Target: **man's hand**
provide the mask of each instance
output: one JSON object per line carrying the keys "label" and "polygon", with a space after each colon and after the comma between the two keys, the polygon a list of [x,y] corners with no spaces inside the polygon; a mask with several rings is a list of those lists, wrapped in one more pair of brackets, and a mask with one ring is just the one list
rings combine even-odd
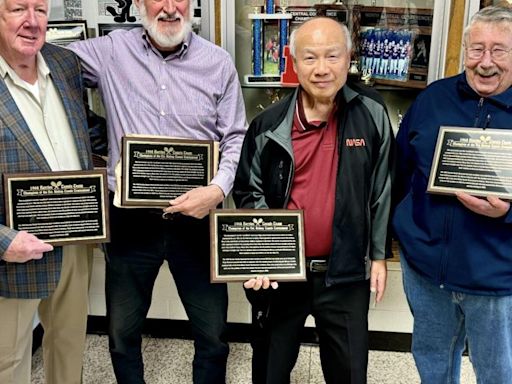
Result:
{"label": "man's hand", "polygon": [[42,241],[35,236],[24,231],[20,231],[14,238],[2,257],[3,260],[9,262],[23,263],[33,259],[41,259],[44,252],[48,252],[53,250],[53,246]]}
{"label": "man's hand", "polygon": [[489,196],[485,199],[476,197],[463,192],[456,192],[456,196],[458,199],[465,207],[478,214],[486,216],[493,218],[498,218],[506,215],[510,208],[510,202],[504,201],[495,196]]}
{"label": "man's hand", "polygon": [[248,289],[252,289],[256,291],[262,288],[267,290],[270,286],[274,289],[278,289],[278,282],[276,281],[270,281],[268,277],[256,277],[244,282],[244,288]]}
{"label": "man's hand", "polygon": [[386,286],[387,274],[387,268],[385,260],[372,260],[371,265],[370,290],[370,291],[376,293],[375,300],[376,302],[380,302],[384,294]]}
{"label": "man's hand", "polygon": [[172,214],[179,213],[199,219],[201,219],[208,215],[210,209],[216,208],[224,199],[224,194],[220,187],[214,184],[203,187],[197,187],[174,199],[169,201],[169,207],[165,208],[163,212]]}

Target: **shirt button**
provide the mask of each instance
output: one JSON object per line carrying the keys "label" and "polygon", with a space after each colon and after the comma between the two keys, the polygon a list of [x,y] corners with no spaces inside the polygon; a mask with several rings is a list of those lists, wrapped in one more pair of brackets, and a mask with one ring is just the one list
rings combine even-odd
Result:
{"label": "shirt button", "polygon": [[161,85],[161,89],[164,90],[168,89],[167,88],[166,85]]}
{"label": "shirt button", "polygon": [[160,115],[163,116],[167,115],[166,114],[164,111],[160,111]]}
{"label": "shirt button", "polygon": [[164,59],[162,62],[163,65],[166,65],[166,61]]}
{"label": "shirt button", "polygon": [[440,286],[441,289],[444,289],[444,285],[442,283]]}

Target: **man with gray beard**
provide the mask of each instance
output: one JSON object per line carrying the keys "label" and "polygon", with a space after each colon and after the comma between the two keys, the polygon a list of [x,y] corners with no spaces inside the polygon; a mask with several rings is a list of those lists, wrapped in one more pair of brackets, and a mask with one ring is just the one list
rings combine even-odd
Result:
{"label": "man with gray beard", "polygon": [[109,154],[108,159],[109,188],[112,196],[116,188],[114,169],[119,159],[121,138],[126,134],[144,134],[169,136],[200,140],[215,140],[220,142],[221,159],[217,173],[208,186],[195,188],[170,201],[164,216],[161,209],[122,209],[110,204],[111,240],[106,249],[106,295],[110,353],[118,383],[144,383],[141,344],[142,327],[151,303],[153,285],[163,262],[167,260],[192,328],[195,344],[193,367],[193,383],[224,383],[228,346],[225,337],[227,310],[227,295],[226,284],[209,284],[209,238],[208,211],[222,202],[231,189],[246,125],[245,111],[238,76],[228,53],[191,32],[191,5],[189,0],[134,0],[141,16],[143,27],[125,31],[115,31],[106,36],[75,43],[69,46],[82,60],[84,82],[87,86],[98,88],[107,112]]}

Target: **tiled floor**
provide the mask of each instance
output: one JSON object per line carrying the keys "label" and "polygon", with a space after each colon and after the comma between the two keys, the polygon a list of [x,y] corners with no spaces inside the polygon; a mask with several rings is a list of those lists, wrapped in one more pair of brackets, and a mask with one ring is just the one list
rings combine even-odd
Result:
{"label": "tiled floor", "polygon": [[[182,384],[191,383],[191,363],[193,351],[193,342],[186,340],[145,338],[143,341],[146,384]],[[414,366],[412,356],[408,353],[370,351],[368,384],[415,384],[420,382]],[[107,343],[107,338],[103,336],[89,335],[87,339],[87,347],[84,364],[84,384],[116,384],[111,366]],[[298,384],[317,384],[324,383],[320,365],[318,347],[314,346],[303,346],[293,373],[291,382]],[[248,344],[232,343],[228,363],[227,383],[234,384],[250,384],[251,349]],[[33,357],[33,384],[44,384],[44,377],[40,348]],[[464,358],[461,384],[474,384],[476,381],[468,359]]]}

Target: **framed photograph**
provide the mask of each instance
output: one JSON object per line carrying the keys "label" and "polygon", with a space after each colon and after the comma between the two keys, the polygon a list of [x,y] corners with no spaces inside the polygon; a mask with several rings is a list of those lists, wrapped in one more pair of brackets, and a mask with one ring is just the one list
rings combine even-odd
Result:
{"label": "framed photograph", "polygon": [[273,280],[282,281],[305,281],[306,277],[303,214],[303,210],[267,209],[218,209],[210,211],[211,267],[211,282],[245,281],[256,276],[266,275]]}
{"label": "framed photograph", "polygon": [[409,68],[409,64],[411,57],[411,46],[413,33],[409,30],[404,30],[373,28],[368,28],[360,33],[361,44],[359,54],[360,65],[363,72],[371,71],[373,79],[391,80],[404,82],[408,80]]}
{"label": "framed photograph", "polygon": [[98,36],[105,36],[107,35],[114,30],[120,29],[129,30],[141,26],[141,24],[131,23],[111,23],[103,24],[105,23],[102,23],[98,24]]}
{"label": "framed photograph", "polygon": [[382,84],[413,88],[423,88],[427,85],[428,65],[429,61],[433,13],[432,9],[380,7],[360,7],[359,16],[359,35],[357,51],[359,55],[358,59],[360,69],[362,73],[370,74],[377,84]]}
{"label": "framed photograph", "polygon": [[277,20],[265,20],[263,26],[264,51],[263,54],[263,75],[273,75],[278,76],[280,75],[279,66],[280,58],[279,54],[280,50],[279,43],[279,26]]}
{"label": "framed photograph", "polygon": [[430,48],[431,42],[431,36],[427,34],[419,34],[415,36],[413,45],[411,63],[410,61],[411,67],[417,68],[428,69],[429,57]]}
{"label": "framed photograph", "polygon": [[65,46],[75,41],[85,40],[88,36],[87,31],[87,22],[84,20],[73,20],[71,21],[68,20],[64,21],[49,21],[47,25],[46,42],[61,46]]}

